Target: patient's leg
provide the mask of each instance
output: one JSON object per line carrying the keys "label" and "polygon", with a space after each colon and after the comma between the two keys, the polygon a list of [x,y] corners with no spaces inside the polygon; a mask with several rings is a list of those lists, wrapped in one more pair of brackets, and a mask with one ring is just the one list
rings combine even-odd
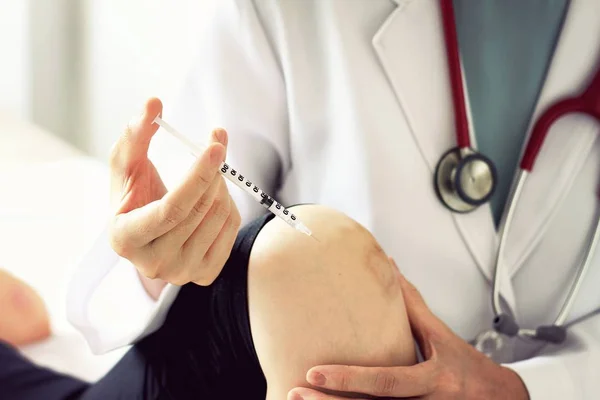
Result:
{"label": "patient's leg", "polygon": [[322,364],[344,364],[368,366],[410,365],[415,362],[415,350],[399,285],[397,271],[368,231],[345,215],[319,206],[294,207],[294,213],[310,227],[320,242],[292,230],[280,220],[274,219],[265,226],[257,238],[251,254],[248,282],[251,329],[258,356],[268,384],[268,400],[285,399],[288,391],[297,386],[308,387],[305,374],[311,367]]}

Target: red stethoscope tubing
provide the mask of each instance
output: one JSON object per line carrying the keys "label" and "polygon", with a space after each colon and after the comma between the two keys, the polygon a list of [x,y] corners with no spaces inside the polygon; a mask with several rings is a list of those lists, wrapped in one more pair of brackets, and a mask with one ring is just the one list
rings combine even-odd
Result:
{"label": "red stethoscope tubing", "polygon": [[[521,170],[531,171],[551,125],[558,119],[569,113],[580,113],[588,115],[600,121],[600,67],[591,82],[581,95],[561,100],[556,103],[546,110],[535,123],[520,164]],[[461,66],[454,10],[452,0],[440,0],[441,6],[444,34],[454,109],[457,146],[461,149],[471,147],[462,76]]]}
{"label": "red stethoscope tubing", "polygon": [[441,5],[444,35],[451,87],[454,107],[455,121],[455,129],[457,142],[457,146],[462,149],[471,147],[468,123],[463,85],[460,56],[454,10],[452,0],[442,0]]}

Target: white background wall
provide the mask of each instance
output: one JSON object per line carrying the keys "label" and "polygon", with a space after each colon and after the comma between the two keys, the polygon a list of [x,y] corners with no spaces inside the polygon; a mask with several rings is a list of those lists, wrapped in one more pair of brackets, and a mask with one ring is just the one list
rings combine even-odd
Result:
{"label": "white background wall", "polygon": [[28,1],[0,0],[0,112],[9,113],[25,118],[29,118],[28,87],[29,63],[28,52],[29,29],[28,18]]}
{"label": "white background wall", "polygon": [[87,63],[84,68],[87,85],[84,104],[88,110],[82,110],[88,135],[76,137],[82,148],[99,157],[106,157],[112,144],[131,117],[137,115],[146,98],[156,96],[162,99],[167,113],[169,108],[169,101],[179,89],[183,77],[195,52],[200,28],[213,9],[214,0],[180,0],[176,2],[164,0],[85,0],[84,14],[87,21],[86,27],[87,35],[84,58]]}
{"label": "white background wall", "polygon": [[[118,358],[124,349],[98,357],[92,356],[82,338],[66,320],[65,293],[73,270],[95,240],[106,222],[108,210],[107,171],[89,160],[76,157],[77,153],[26,125],[14,121],[12,117],[33,122],[58,136],[64,137],[105,162],[110,148],[131,116],[136,115],[147,96],[163,97],[168,114],[169,98],[176,93],[195,51],[199,29],[213,10],[214,0],[0,0],[0,266],[29,283],[43,298],[52,319],[53,337],[24,350],[36,361],[84,379],[98,379]],[[123,306],[115,313],[116,304],[103,304],[118,325]],[[113,279],[113,283],[128,284],[126,279]],[[136,304],[134,294],[125,304]]]}
{"label": "white background wall", "polygon": [[0,0],[0,112],[7,112],[29,120],[66,139],[93,155],[105,160],[112,145],[129,119],[138,113],[146,97],[159,96],[165,104],[165,112],[168,113],[170,100],[179,89],[183,77],[195,52],[201,26],[210,15],[217,0],[65,0]]}

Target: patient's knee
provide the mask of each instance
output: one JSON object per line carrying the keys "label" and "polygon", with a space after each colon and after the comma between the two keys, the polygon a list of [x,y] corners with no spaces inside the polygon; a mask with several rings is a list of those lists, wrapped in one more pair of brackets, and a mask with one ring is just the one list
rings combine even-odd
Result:
{"label": "patient's knee", "polygon": [[312,230],[314,238],[299,233],[278,219],[274,219],[264,227],[254,245],[251,259],[253,268],[268,268],[270,273],[280,272],[287,275],[291,273],[290,267],[301,270],[303,274],[317,273],[322,278],[324,273],[333,280],[346,274],[368,274],[369,278],[387,296],[397,296],[400,292],[398,281],[398,270],[389,261],[387,256],[370,232],[357,222],[342,213],[323,206],[312,205],[294,207],[294,214]]}
{"label": "patient's knee", "polygon": [[311,229],[318,241],[295,231],[279,220],[273,220],[265,226],[257,238],[250,257],[248,284],[251,328],[256,349],[269,386],[270,398],[285,398],[284,394],[294,386],[305,386],[305,373],[313,366],[323,364],[343,364],[373,366],[407,365],[415,362],[415,351],[396,269],[368,231],[344,214],[319,206],[303,206],[294,208],[294,213]]}

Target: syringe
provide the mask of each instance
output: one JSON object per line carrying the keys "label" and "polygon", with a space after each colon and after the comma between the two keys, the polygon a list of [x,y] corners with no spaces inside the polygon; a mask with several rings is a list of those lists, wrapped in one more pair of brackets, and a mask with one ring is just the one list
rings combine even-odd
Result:
{"label": "syringe", "polygon": [[[276,216],[280,218],[293,228],[303,233],[316,239],[306,225],[299,221],[297,217],[257,186],[250,181],[238,171],[223,161],[220,167],[219,172],[227,179],[250,195],[264,207]],[[158,116],[153,121],[180,141],[191,151],[194,156],[200,157],[204,149],[194,143],[187,138]]]}

